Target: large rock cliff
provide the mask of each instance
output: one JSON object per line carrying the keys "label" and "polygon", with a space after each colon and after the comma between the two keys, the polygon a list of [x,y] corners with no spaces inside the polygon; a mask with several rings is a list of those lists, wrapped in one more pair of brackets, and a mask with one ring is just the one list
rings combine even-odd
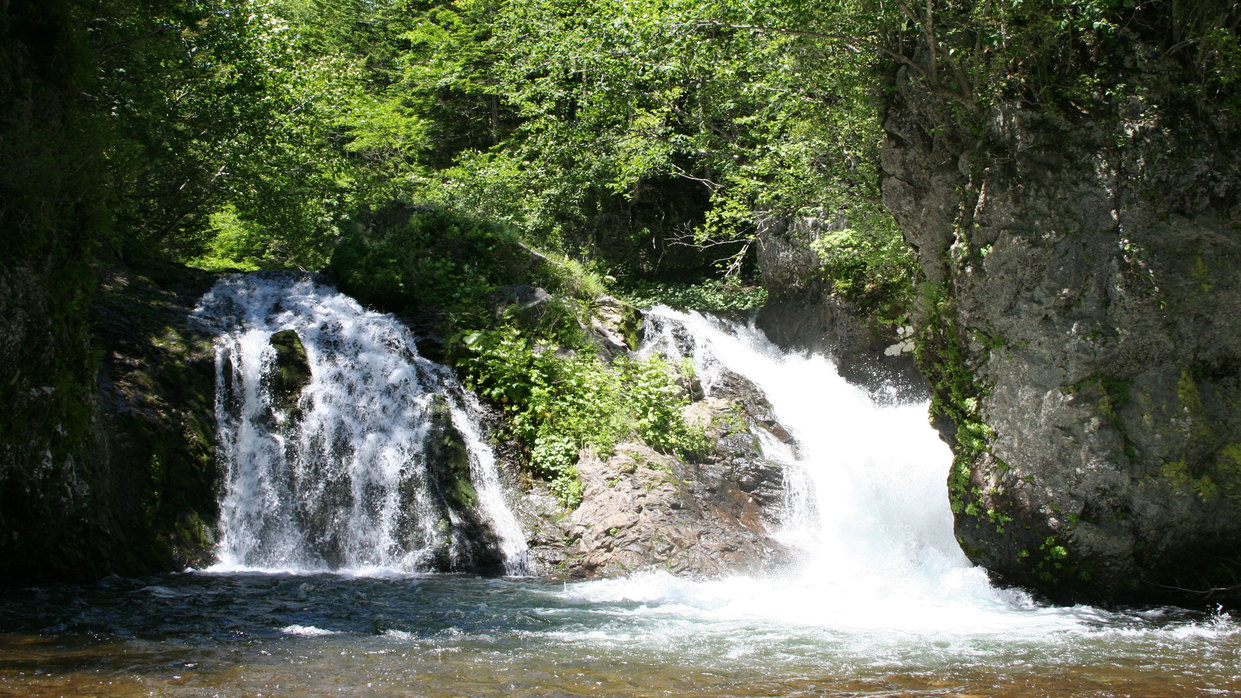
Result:
{"label": "large rock cliff", "polygon": [[[1101,115],[998,104],[967,128],[954,106],[901,68],[893,74],[884,123],[883,195],[919,256],[924,282],[917,319],[922,367],[933,385],[935,421],[957,454],[949,480],[958,538],[969,556],[1004,579],[1063,599],[1154,600],[1165,596],[1236,601],[1241,571],[1241,205],[1238,119],[1224,110],[1168,108],[1157,93],[1121,103]],[[1178,67],[1150,62],[1134,82],[1176,88]]]}
{"label": "large rock cliff", "polygon": [[[143,572],[186,564],[203,546],[198,514],[214,506],[211,462],[211,363],[195,363],[197,340],[184,331],[185,305],[197,297],[192,274],[177,274],[180,291],[168,291],[134,273],[107,271],[107,262],[123,244],[108,207],[122,196],[111,188],[110,167],[103,154],[107,128],[92,110],[98,105],[97,73],[77,3],[52,0],[36,3],[4,3],[0,31],[0,313],[0,586]],[[143,371],[158,358],[166,370]]]}
{"label": "large rock cliff", "polygon": [[[140,574],[201,564],[210,559],[216,494],[214,395],[214,363],[211,338],[188,322],[195,301],[214,280],[210,275],[169,265],[145,269],[103,271],[101,288],[88,306],[90,335],[77,350],[97,351],[88,385],[75,385],[56,373],[25,391],[24,400],[14,405],[0,451],[0,584],[93,579],[109,574]],[[40,346],[49,358],[67,353],[67,347],[27,334],[18,338],[25,353],[5,352],[22,360],[10,364],[19,386],[45,375],[36,362]],[[30,280],[28,297],[52,297],[52,291]],[[72,403],[74,410],[56,410],[57,400]]]}

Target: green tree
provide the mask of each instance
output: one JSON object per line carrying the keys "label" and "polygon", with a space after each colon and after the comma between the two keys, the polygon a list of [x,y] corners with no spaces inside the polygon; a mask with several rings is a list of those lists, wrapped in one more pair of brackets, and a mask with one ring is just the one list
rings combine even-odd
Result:
{"label": "green tree", "polygon": [[184,260],[208,251],[219,230],[213,228],[210,214],[227,211],[249,224],[246,236],[233,227],[213,252],[280,266],[320,267],[329,255],[347,179],[335,142],[340,114],[346,110],[353,66],[329,56],[300,57],[287,24],[273,14],[269,3],[240,0],[187,0],[182,2],[86,3],[79,10],[99,55],[99,88],[90,95],[95,113],[106,115],[111,130],[107,150],[112,210],[131,248],[160,249]]}
{"label": "green tree", "polygon": [[[861,86],[872,55],[810,33],[772,29],[759,17],[739,3],[649,2],[612,3],[542,1],[458,3],[429,9],[406,35],[411,42],[403,81],[392,91],[425,137],[437,144],[418,197],[519,226],[546,245],[599,250],[628,237],[619,252],[639,256],[645,247],[716,240],[753,229],[755,211],[835,210],[875,200],[873,158],[878,139],[874,108]],[[630,214],[624,226],[598,234],[625,201],[639,201],[655,187],[691,202],[654,233],[655,221]]]}

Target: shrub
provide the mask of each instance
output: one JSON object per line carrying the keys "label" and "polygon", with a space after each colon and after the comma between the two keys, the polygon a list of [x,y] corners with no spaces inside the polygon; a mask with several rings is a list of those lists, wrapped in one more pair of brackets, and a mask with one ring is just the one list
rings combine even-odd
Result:
{"label": "shrub", "polygon": [[735,279],[720,280],[711,279],[695,284],[684,284],[649,282],[637,282],[626,285],[621,292],[624,298],[636,306],[645,307],[662,304],[675,308],[719,311],[728,310],[746,310],[762,306],[767,300],[767,292],[761,287],[743,285]]}
{"label": "shrub", "polygon": [[708,442],[704,430],[686,423],[681,414],[681,408],[688,404],[688,399],[677,380],[676,369],[660,356],[640,361],[625,358],[620,363],[624,401],[635,434],[651,447],[664,452],[671,452],[689,458],[698,457],[708,449]]}
{"label": "shrub", "polygon": [[[462,314],[479,313],[485,309],[486,294],[493,289],[528,276],[533,261],[529,252],[523,248],[516,233],[510,229],[441,210],[425,209],[400,210],[394,208],[371,216],[351,234],[345,236],[334,251],[329,269],[344,291],[367,303],[397,311],[434,308]],[[407,213],[407,221],[399,220]]]}
{"label": "shrub", "polygon": [[589,448],[602,455],[609,454],[618,439],[634,435],[655,449],[694,458],[706,450],[707,440],[701,429],[692,428],[682,420],[680,409],[687,401],[673,367],[661,358],[638,360],[622,357],[614,367],[604,364],[593,352],[558,356],[549,346],[536,344],[514,325],[503,325],[498,328],[471,332],[460,341],[466,352],[457,362],[467,385],[504,410],[507,417],[506,430],[525,452],[532,474],[550,480],[554,490],[566,506],[573,507],[580,501],[581,489],[576,466],[580,449]]}

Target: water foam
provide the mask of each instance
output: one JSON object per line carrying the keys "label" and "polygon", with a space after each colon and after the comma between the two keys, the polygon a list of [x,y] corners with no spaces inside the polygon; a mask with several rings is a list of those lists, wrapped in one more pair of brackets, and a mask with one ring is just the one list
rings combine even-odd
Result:
{"label": "water foam", "polygon": [[[492,453],[472,419],[470,397],[446,368],[420,357],[406,328],[391,316],[365,310],[357,302],[308,275],[258,274],[223,278],[201,301],[195,316],[217,331],[217,409],[219,457],[225,469],[218,550],[219,570],[310,571],[392,570],[401,573],[427,571],[437,557],[456,557],[463,548],[462,513],[435,500],[428,441],[437,438],[432,425],[449,422],[465,442],[472,485],[479,498],[478,514],[500,541],[507,572],[524,572],[525,539],[504,499]],[[278,408],[269,376],[276,370],[272,334],[293,329],[304,347],[311,378],[301,391],[294,410]]]}
{"label": "water foam", "polygon": [[287,635],[306,637],[321,637],[339,634],[337,631],[323,629],[313,626],[305,626],[296,624],[292,624],[281,628],[280,632]]}
{"label": "water foam", "polygon": [[700,314],[659,307],[648,312],[646,351],[691,359],[708,395],[729,372],[743,376],[762,390],[780,423],[796,441],[795,448],[764,438],[765,455],[786,465],[788,500],[780,538],[797,551],[801,562],[794,573],[772,578],[737,577],[699,583],[658,574],[574,585],[565,594],[595,603],[639,603],[638,613],[678,612],[711,619],[769,619],[785,624],[831,628],[849,632],[889,631],[937,636],[1043,633],[1085,628],[1097,619],[1098,612],[1088,608],[1052,608],[1036,605],[1025,593],[993,587],[984,571],[969,564],[953,537],[945,478],[953,455],[927,422],[927,404],[878,404],[862,389],[843,380],[830,360],[818,355],[787,354],[771,344],[756,328]]}

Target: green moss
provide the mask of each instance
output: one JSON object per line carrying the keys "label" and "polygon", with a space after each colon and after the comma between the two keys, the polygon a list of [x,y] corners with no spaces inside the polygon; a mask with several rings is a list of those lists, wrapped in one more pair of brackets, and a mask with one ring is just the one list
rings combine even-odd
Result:
{"label": "green moss", "polygon": [[1209,474],[1201,473],[1196,473],[1183,461],[1165,462],[1161,468],[1161,476],[1171,483],[1176,489],[1191,492],[1204,502],[1214,500],[1219,494],[1219,489]]}
{"label": "green moss", "polygon": [[161,490],[167,476],[162,460],[158,453],[152,453],[147,466],[147,475],[148,481],[146,491],[140,504],[145,522],[147,526],[154,528],[156,524],[156,517],[161,506]]}
{"label": "green moss", "polygon": [[1241,442],[1233,442],[1222,447],[1219,452],[1219,466],[1222,471],[1232,474],[1236,477],[1241,478]]}
{"label": "green moss", "polygon": [[440,491],[446,500],[457,510],[472,510],[477,506],[478,496],[471,480],[470,458],[468,449],[461,434],[452,423],[451,409],[446,398],[436,394],[431,405],[433,426],[437,433],[436,448],[432,461],[437,466],[436,479]]}
{"label": "green moss", "polygon": [[292,330],[284,330],[271,335],[270,342],[276,353],[275,362],[276,369],[273,379],[272,391],[279,409],[289,413],[295,412],[302,389],[309,384],[311,377],[310,368],[305,349],[297,333]]}
{"label": "green moss", "polygon": [[1202,400],[1195,371],[1191,366],[1183,368],[1178,382],[1177,391],[1179,411],[1185,418],[1174,420],[1173,428],[1185,436],[1202,439],[1212,439],[1216,434],[1211,420]]}
{"label": "green moss", "polygon": [[1130,385],[1129,381],[1106,376],[1102,374],[1095,374],[1061,389],[1070,395],[1097,394],[1098,413],[1103,416],[1111,418],[1119,429],[1121,424],[1115,421],[1117,411],[1130,401]]}
{"label": "green moss", "polygon": [[629,304],[625,304],[621,312],[621,324],[620,329],[625,339],[627,346],[632,350],[636,350],[641,346],[642,340],[641,327],[642,329],[642,313],[634,306]]}
{"label": "green moss", "polygon": [[944,287],[927,285],[922,290],[923,307],[927,313],[927,321],[922,329],[915,355],[922,370],[933,382],[931,413],[933,419],[948,419],[954,426],[953,444],[954,460],[949,475],[948,484],[950,503],[954,513],[995,524],[996,519],[982,515],[989,509],[981,498],[982,492],[969,486],[971,469],[979,457],[988,452],[994,439],[994,432],[980,414],[979,403],[988,390],[975,379],[973,369],[964,359],[962,338],[954,317],[954,306]]}
{"label": "green moss", "polygon": [[1089,579],[1089,572],[1080,569],[1063,540],[1054,534],[1045,538],[1033,556],[1035,560],[1033,567],[1034,572],[1039,579],[1046,583],[1057,585],[1065,584],[1076,578],[1081,580],[1083,572]]}
{"label": "green moss", "polygon": [[975,560],[984,559],[988,553],[986,549],[976,546],[970,545],[963,537],[958,537],[957,540],[959,546],[968,559]]}
{"label": "green moss", "polygon": [[1190,274],[1192,279],[1198,282],[1201,293],[1210,293],[1214,286],[1211,281],[1212,275],[1205,262],[1202,255],[1196,255],[1194,266]]}
{"label": "green moss", "polygon": [[463,508],[471,510],[477,508],[478,502],[478,495],[476,490],[469,478],[459,477],[454,481],[454,486],[452,494],[454,501]]}
{"label": "green moss", "polygon": [[196,512],[190,511],[184,513],[175,524],[173,531],[173,540],[181,542],[193,551],[208,550],[212,548],[215,542],[211,526]]}
{"label": "green moss", "polygon": [[994,526],[998,533],[1004,534],[1006,525],[1015,520],[1009,515],[999,512],[992,508],[988,508],[985,512],[988,521]]}

